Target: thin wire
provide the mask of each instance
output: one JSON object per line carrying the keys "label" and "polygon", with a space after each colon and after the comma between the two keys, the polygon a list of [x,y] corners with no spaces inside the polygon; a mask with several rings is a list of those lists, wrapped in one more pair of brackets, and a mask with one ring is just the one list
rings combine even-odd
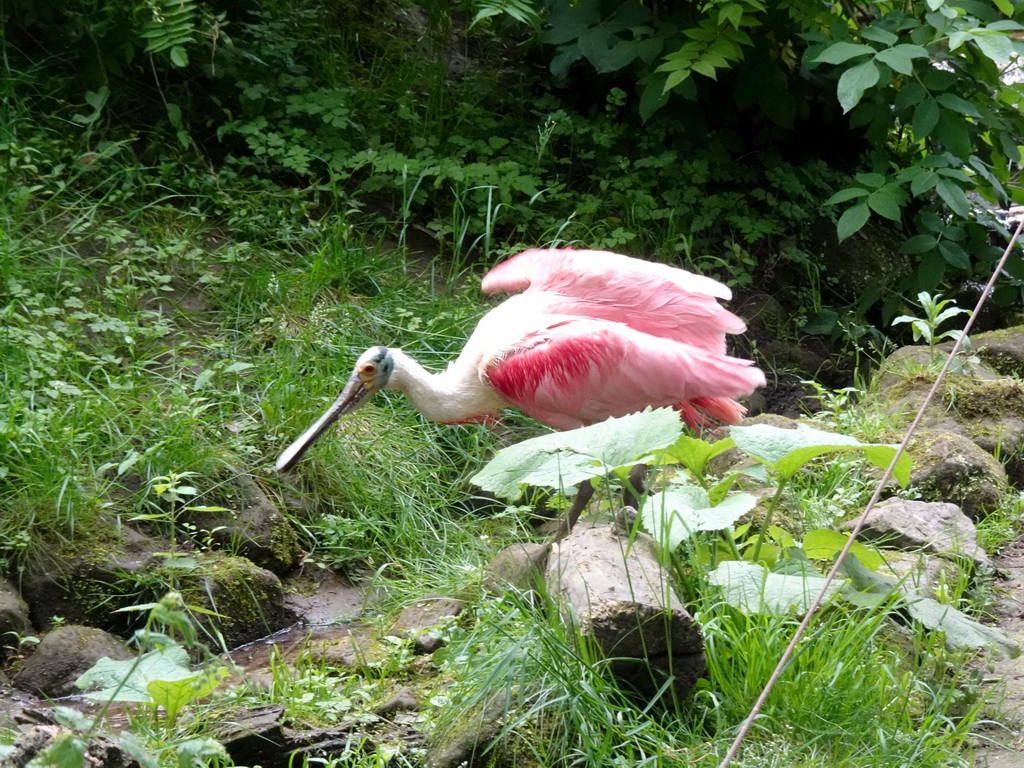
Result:
{"label": "thin wire", "polygon": [[890,479],[897,463],[904,453],[928,406],[931,402],[992,290],[1024,226],[1024,218],[1022,218],[994,270],[964,328],[954,345],[885,472],[877,484],[873,494],[849,535],[843,548],[773,672],[739,731],[719,768],[727,768],[733,760],[772,689],[788,663],[798,643],[802,638],[847,555]]}

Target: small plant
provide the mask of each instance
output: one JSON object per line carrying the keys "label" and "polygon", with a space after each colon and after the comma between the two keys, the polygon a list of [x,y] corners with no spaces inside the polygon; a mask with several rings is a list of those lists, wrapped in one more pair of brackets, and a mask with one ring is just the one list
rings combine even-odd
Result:
{"label": "small plant", "polygon": [[921,318],[907,315],[902,315],[892,320],[892,325],[897,325],[903,323],[910,323],[915,341],[924,340],[932,351],[936,344],[944,339],[957,340],[962,334],[962,330],[952,329],[939,333],[938,328],[948,320],[960,314],[970,314],[969,310],[956,307],[952,300],[943,300],[940,295],[933,296],[925,291],[918,293],[918,304],[924,311],[925,317]]}

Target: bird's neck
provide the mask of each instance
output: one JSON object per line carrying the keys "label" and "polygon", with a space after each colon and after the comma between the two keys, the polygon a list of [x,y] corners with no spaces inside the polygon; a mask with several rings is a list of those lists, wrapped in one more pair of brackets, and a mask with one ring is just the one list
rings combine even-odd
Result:
{"label": "bird's neck", "polygon": [[486,420],[508,404],[480,379],[475,362],[461,357],[454,361],[443,373],[432,373],[402,351],[392,348],[391,352],[394,360],[394,370],[386,388],[402,392],[414,407],[428,420],[445,423],[458,423]]}

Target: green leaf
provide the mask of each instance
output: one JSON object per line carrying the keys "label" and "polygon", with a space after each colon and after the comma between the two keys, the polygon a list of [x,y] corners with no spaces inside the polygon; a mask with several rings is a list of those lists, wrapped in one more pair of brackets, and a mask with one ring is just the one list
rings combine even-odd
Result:
{"label": "green leaf", "polygon": [[1009,63],[1013,56],[1013,40],[1004,34],[996,32],[988,32],[984,30],[974,30],[973,40],[985,56],[997,64],[1003,65]]}
{"label": "green leaf", "polygon": [[845,71],[839,80],[837,88],[837,96],[844,113],[848,112],[859,103],[865,91],[876,84],[881,74],[873,60],[868,60]]}
{"label": "green leaf", "polygon": [[644,527],[670,552],[698,531],[716,531],[728,528],[757,504],[757,499],[748,493],[738,493],[727,497],[717,505],[712,505],[708,493],[696,485],[673,485],[645,502],[641,515]]}
{"label": "green leaf", "polygon": [[735,446],[731,438],[727,438],[711,443],[702,439],[683,434],[676,442],[665,450],[659,458],[659,463],[678,463],[684,465],[695,477],[702,477],[706,472],[707,461]]}
{"label": "green leaf", "polygon": [[911,237],[904,242],[901,247],[901,251],[907,254],[914,255],[926,252],[932,250],[936,244],[936,239],[933,235],[920,234]]}
{"label": "green leaf", "polygon": [[841,64],[856,57],[874,53],[875,49],[868,45],[845,42],[837,42],[827,48],[816,57],[811,63],[818,63]]}
{"label": "green leaf", "polygon": [[881,43],[888,46],[891,46],[897,43],[899,39],[894,33],[879,27],[867,26],[860,29],[860,36],[866,39]]}
{"label": "green leaf", "polygon": [[916,197],[934,188],[938,180],[938,175],[932,171],[926,171],[921,174],[912,180],[911,185],[911,194]]}
{"label": "green leaf", "polygon": [[975,118],[981,118],[982,114],[974,104],[952,93],[943,93],[936,96],[936,101],[942,106],[964,115]]}
{"label": "green leaf", "polygon": [[867,199],[867,203],[873,211],[884,217],[897,222],[901,220],[902,212],[902,206],[906,199],[905,192],[896,184],[889,184],[872,193]]}
{"label": "green leaf", "polygon": [[971,271],[971,262],[969,256],[959,244],[947,240],[943,240],[938,244],[938,249],[944,260],[952,266],[964,271]]}
{"label": "green leaf", "polygon": [[850,187],[838,191],[825,201],[824,205],[831,205],[847,201],[853,199],[863,197],[869,194],[867,190],[859,187]]}
{"label": "green leaf", "polygon": [[957,214],[966,218],[970,217],[971,205],[969,200],[961,187],[949,181],[943,179],[938,181],[936,185],[936,190],[942,200]]}
{"label": "green leaf", "polygon": [[[808,558],[831,560],[843,550],[849,535],[837,531],[825,529],[818,529],[808,532],[803,539],[803,552]],[[883,556],[875,549],[871,548],[856,540],[850,550],[864,566],[873,571],[882,565],[885,561]]]}
{"label": "green leaf", "polygon": [[190,670],[187,652],[180,646],[171,646],[166,648],[145,653],[134,659],[115,661],[107,657],[102,658],[75,681],[75,685],[82,689],[99,686],[103,689],[84,694],[86,698],[102,700],[152,702],[148,689],[149,683],[157,680],[168,681],[180,680],[192,677],[194,673]]}
{"label": "green leaf", "polygon": [[595,425],[569,431],[544,435],[503,449],[470,481],[502,498],[513,500],[519,497],[526,486],[532,485],[564,490],[587,479],[606,475],[610,470],[638,462],[652,452],[661,451],[676,442],[682,432],[682,424],[676,411],[668,407],[610,419]]}
{"label": "green leaf", "polygon": [[[736,426],[731,428],[730,435],[741,450],[765,463],[783,478],[789,478],[814,458],[831,453],[842,453],[855,452],[862,453],[868,461],[882,469],[887,468],[896,452],[896,446],[881,444],[863,443],[852,437],[823,431],[800,425],[795,429],[785,429],[764,424],[745,427]],[[910,458],[904,453],[894,470],[893,477],[904,487],[909,481],[910,469]]]}
{"label": "green leaf", "polygon": [[174,723],[182,708],[197,699],[208,696],[214,691],[228,674],[227,668],[218,668],[195,674],[189,677],[173,680],[153,680],[146,686],[153,704],[164,709],[169,723]]}
{"label": "green leaf", "polygon": [[901,44],[877,53],[875,59],[882,62],[901,74],[908,75],[913,74],[913,58],[928,58],[929,53],[926,49],[920,46],[908,44]]}
{"label": "green leaf", "polygon": [[186,50],[181,46],[176,45],[171,47],[170,52],[170,59],[174,65],[180,68],[186,67],[189,62],[188,56]]}
{"label": "green leaf", "polygon": [[870,210],[866,201],[864,201],[847,209],[841,216],[837,224],[837,235],[840,240],[844,240],[854,234],[862,228],[867,221],[870,215]]}
{"label": "green leaf", "polygon": [[940,109],[937,103],[934,99],[928,98],[919,103],[915,109],[911,124],[915,137],[922,139],[928,137],[934,129],[938,122],[940,114]]}
{"label": "green leaf", "polygon": [[645,85],[640,99],[639,108],[641,119],[645,122],[658,110],[668,102],[669,97],[665,85],[667,78],[659,73],[650,76]]}
{"label": "green leaf", "polygon": [[[785,575],[770,572],[761,565],[744,561],[724,561],[708,575],[709,582],[722,588],[726,601],[747,613],[764,613],[780,615],[794,613],[799,615],[807,612],[813,599],[825,582],[825,578],[808,573],[800,575]],[[843,582],[832,582],[822,601],[827,602],[841,591]]]}
{"label": "green leaf", "polygon": [[830,334],[838,328],[839,314],[832,310],[822,310],[809,317],[807,321],[801,329],[802,332],[809,335],[826,335]]}
{"label": "green leaf", "polygon": [[1020,647],[1013,642],[998,628],[980,624],[954,608],[933,599],[913,596],[907,598],[907,609],[912,618],[930,629],[944,631],[946,648],[952,650],[959,648],[974,649],[993,647],[1000,653],[1011,658],[1017,658],[1020,654]]}

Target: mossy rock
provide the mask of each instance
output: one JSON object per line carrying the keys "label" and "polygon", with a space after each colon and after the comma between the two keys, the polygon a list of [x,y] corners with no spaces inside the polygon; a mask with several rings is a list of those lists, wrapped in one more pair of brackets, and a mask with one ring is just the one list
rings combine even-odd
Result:
{"label": "mossy rock", "polygon": [[198,606],[218,614],[212,617],[197,612],[195,619],[215,638],[219,632],[227,648],[234,648],[268,635],[293,623],[294,615],[285,608],[282,584],[275,574],[254,564],[245,558],[218,552],[191,553],[165,562],[150,572],[180,591],[186,604]]}
{"label": "mossy rock", "polygon": [[297,562],[300,550],[298,536],[295,530],[256,481],[239,472],[232,481],[233,490],[222,498],[215,498],[216,506],[221,506],[226,511],[189,511],[186,519],[198,529],[209,532],[209,538],[216,546],[247,558],[260,567],[282,576],[292,570]]}
{"label": "mossy rock", "polygon": [[974,335],[970,336],[972,351],[984,365],[1002,375],[1024,378],[1024,325]]}
{"label": "mossy rock", "polygon": [[28,606],[31,623],[42,631],[59,619],[69,624],[89,625],[122,635],[130,631],[133,618],[130,614],[113,612],[109,601],[110,595],[123,593],[135,575],[143,573],[157,561],[154,552],[166,552],[169,546],[166,541],[149,537],[119,523],[115,519],[99,518],[87,531],[83,531],[71,542],[57,542],[48,548],[40,548],[33,552],[21,583],[21,595]]}
{"label": "mossy rock", "polygon": [[959,506],[966,516],[975,521],[982,518],[1001,504],[1007,491],[1007,478],[1002,464],[966,437],[956,432],[922,430],[912,439],[907,449],[913,461],[910,486],[919,491],[925,500],[950,502]]}
{"label": "mossy rock", "polygon": [[[943,432],[959,434],[1003,463],[1009,480],[1016,485],[1024,485],[1024,386],[1016,379],[1002,377],[984,366],[972,366],[964,373],[948,373],[922,418],[920,427],[935,433]],[[883,401],[885,409],[897,420],[909,424],[933,384],[938,368],[927,347],[904,347],[887,359],[878,377],[879,391],[876,397]]]}

